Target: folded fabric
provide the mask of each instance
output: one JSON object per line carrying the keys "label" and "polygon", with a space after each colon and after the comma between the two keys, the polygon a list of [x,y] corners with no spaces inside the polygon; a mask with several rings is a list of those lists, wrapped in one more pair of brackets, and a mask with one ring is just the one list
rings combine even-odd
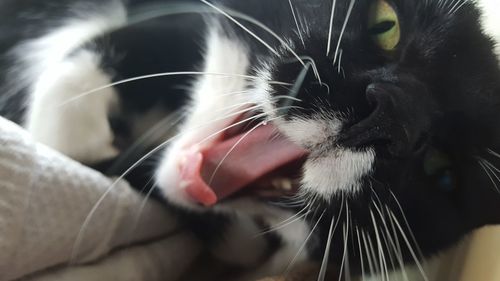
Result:
{"label": "folded fabric", "polygon": [[53,269],[22,280],[29,281],[107,281],[113,280],[126,281],[171,281],[178,280],[184,272],[190,265],[198,253],[199,245],[193,237],[186,233],[179,233],[179,234],[165,238],[160,241],[150,243],[134,247],[128,247],[107,256],[103,259],[91,264],[82,266],[64,267]]}
{"label": "folded fabric", "polygon": [[[145,200],[124,181],[115,182],[99,173],[64,156],[32,140],[29,135],[16,125],[0,118],[0,280],[13,280],[28,276],[33,280],[146,280],[175,280],[196,257],[199,251],[199,243],[188,234],[183,234],[174,217],[155,201]],[[77,266],[89,263],[93,265]]]}

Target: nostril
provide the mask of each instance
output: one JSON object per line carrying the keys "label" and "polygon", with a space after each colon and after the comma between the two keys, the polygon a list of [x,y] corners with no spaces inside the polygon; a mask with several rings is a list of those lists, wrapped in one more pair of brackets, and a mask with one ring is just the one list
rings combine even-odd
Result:
{"label": "nostril", "polygon": [[345,146],[358,148],[369,147],[373,147],[379,150],[387,151],[391,154],[397,154],[404,150],[407,137],[404,128],[398,121],[395,115],[396,113],[394,101],[392,96],[391,89],[389,85],[373,83],[367,86],[366,91],[366,98],[367,102],[371,108],[369,113],[366,117],[349,128],[344,132],[340,138],[340,144]]}
{"label": "nostril", "polygon": [[390,121],[394,112],[394,102],[392,99],[390,91],[382,85],[373,83],[367,86],[365,93],[366,99],[368,104],[370,108],[369,113],[366,117],[359,122],[359,124],[371,125],[376,126],[382,124],[382,125]]}
{"label": "nostril", "polygon": [[387,85],[374,83],[369,85],[368,85],[366,89],[365,94],[368,104],[374,108],[375,111],[377,109],[386,110],[394,106],[393,95]]}

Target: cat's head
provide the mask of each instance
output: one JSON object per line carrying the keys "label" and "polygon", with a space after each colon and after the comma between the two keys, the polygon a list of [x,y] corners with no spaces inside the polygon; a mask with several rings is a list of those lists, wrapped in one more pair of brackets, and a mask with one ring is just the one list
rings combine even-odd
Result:
{"label": "cat's head", "polygon": [[[322,256],[326,241],[333,236],[332,252],[339,260],[345,252],[344,245],[354,245],[355,249],[374,246],[387,252],[402,251],[405,260],[415,258],[413,235],[426,256],[450,245],[470,230],[482,225],[500,222],[499,170],[500,130],[496,123],[500,116],[500,73],[492,42],[482,31],[479,12],[471,1],[407,0],[339,0],[333,1],[319,0],[286,1],[225,1],[226,9],[211,8],[223,18],[210,33],[208,38],[205,67],[207,74],[194,85],[194,95],[180,136],[166,153],[157,174],[159,186],[169,201],[195,212],[216,211],[238,211],[238,205],[233,203],[244,198],[257,202],[281,202],[280,208],[302,213],[319,236],[316,242],[318,256]],[[379,241],[368,241],[368,237],[379,237]],[[349,237],[349,244],[343,242],[343,237]],[[247,207],[245,212],[258,212]]]}

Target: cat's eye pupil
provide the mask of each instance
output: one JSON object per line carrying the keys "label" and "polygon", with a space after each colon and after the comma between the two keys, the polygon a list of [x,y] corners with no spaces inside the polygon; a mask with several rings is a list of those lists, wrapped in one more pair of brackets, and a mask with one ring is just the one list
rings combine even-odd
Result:
{"label": "cat's eye pupil", "polygon": [[371,27],[369,31],[371,35],[377,35],[382,34],[390,30],[395,27],[396,23],[395,21],[383,21]]}

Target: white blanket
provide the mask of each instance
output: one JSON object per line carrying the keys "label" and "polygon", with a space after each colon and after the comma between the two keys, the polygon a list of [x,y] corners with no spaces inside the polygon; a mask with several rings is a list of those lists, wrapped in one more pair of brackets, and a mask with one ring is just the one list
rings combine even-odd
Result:
{"label": "white blanket", "polygon": [[179,230],[175,219],[158,204],[150,200],[146,201],[125,182],[115,183],[101,174],[78,163],[34,141],[19,126],[0,118],[0,281],[20,279],[27,280],[62,280],[81,281],[105,280],[164,281],[175,280],[184,272],[199,253],[199,244],[192,236]]}

